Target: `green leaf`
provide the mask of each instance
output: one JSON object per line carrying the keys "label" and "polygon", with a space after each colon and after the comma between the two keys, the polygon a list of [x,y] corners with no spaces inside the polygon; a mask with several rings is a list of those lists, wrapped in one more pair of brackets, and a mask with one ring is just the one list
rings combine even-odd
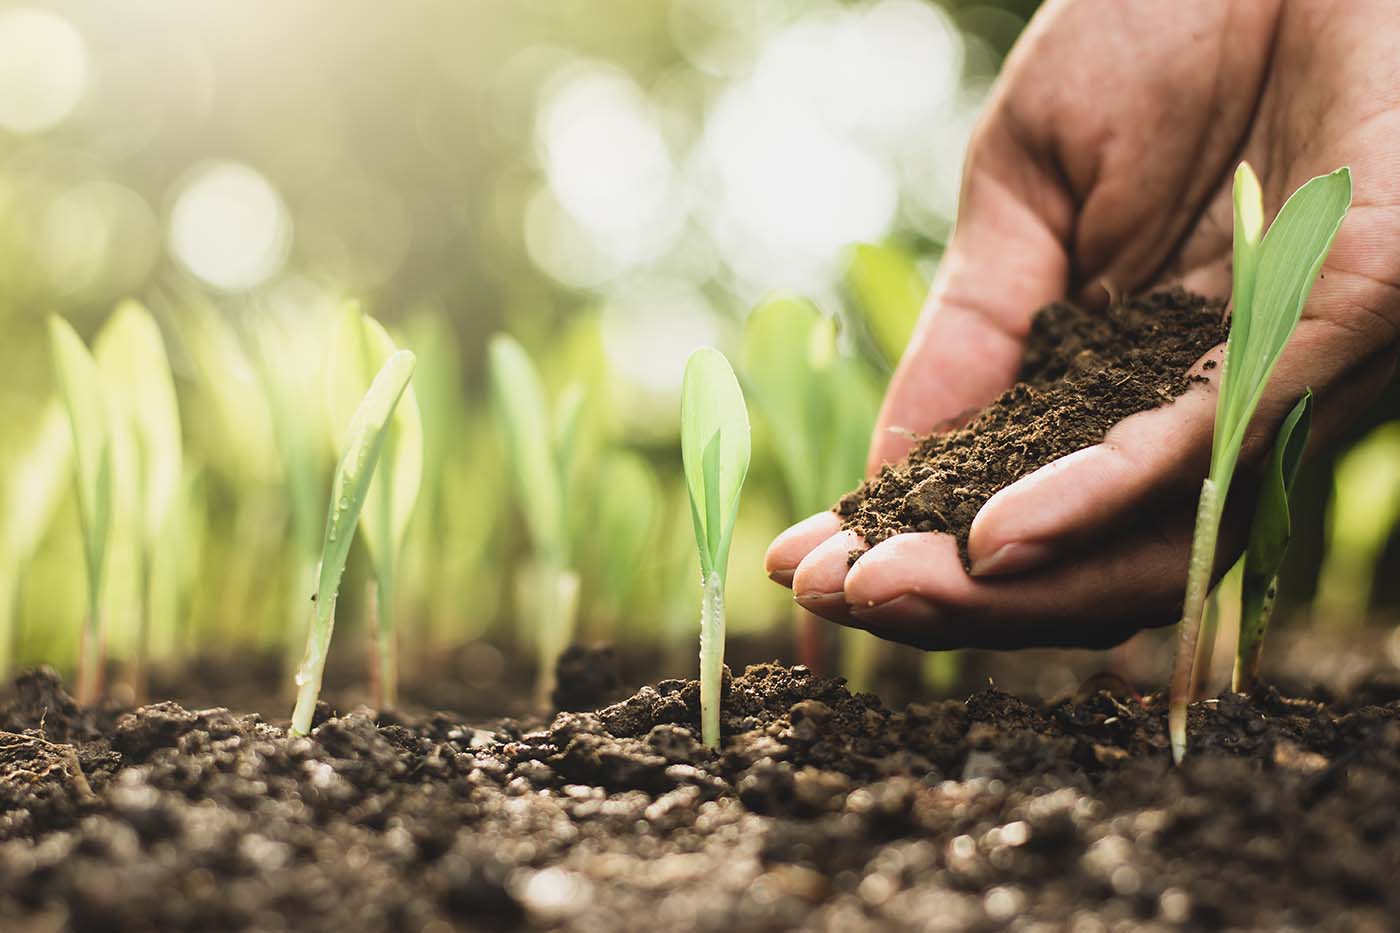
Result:
{"label": "green leaf", "polygon": [[390,421],[411,380],[416,361],[412,352],[402,350],[394,352],[382,366],[350,419],[333,481],[317,582],[315,617],[309,634],[306,654],[297,676],[298,696],[291,733],[306,734],[309,730],[333,630],[335,605],[349,550],[384,447]]}
{"label": "green leaf", "polygon": [[[392,576],[412,517],[422,479],[423,461],[423,437],[421,417],[414,389],[409,385],[397,407],[385,439],[378,470],[369,488],[360,521],[370,557],[381,579]],[[332,422],[337,444],[343,444],[348,425],[373,376],[397,350],[394,341],[380,323],[362,312],[357,303],[347,303],[340,314],[330,346],[326,370]]]}
{"label": "green leaf", "polygon": [[1325,555],[1319,573],[1315,605],[1319,616],[1331,623],[1356,623],[1362,621],[1369,607],[1375,572],[1400,517],[1400,421],[1392,421],[1373,430],[1339,458],[1334,472],[1332,496],[1327,510]]}
{"label": "green leaf", "polygon": [[835,324],[808,301],[783,296],[766,302],[752,312],[745,326],[742,361],[745,389],[765,427],[788,491],[793,519],[827,508],[862,479],[866,453],[882,395],[865,362],[838,351]]}
{"label": "green leaf", "polygon": [[67,322],[56,316],[49,317],[51,351],[60,392],[68,415],[74,450],[76,487],[91,596],[94,604],[100,591],[111,514],[112,478],[106,393],[95,361],[77,334]]}
{"label": "green leaf", "polygon": [[848,288],[871,336],[887,364],[892,367],[898,362],[911,337],[928,292],[928,284],[910,255],[895,247],[859,243],[854,249],[846,278]]}
{"label": "green leaf", "polygon": [[1313,395],[1309,389],[1292,409],[1280,428],[1263,479],[1252,524],[1246,558],[1246,575],[1271,579],[1276,576],[1282,564],[1291,536],[1291,522],[1289,495],[1300,465],[1309,434],[1313,407]]}
{"label": "green leaf", "polygon": [[518,342],[503,333],[491,338],[488,350],[493,402],[512,466],[517,498],[523,511],[534,548],[543,555],[552,555],[551,560],[561,561],[567,549],[563,503],[563,490],[554,443],[555,433],[543,384],[533,363]]}
{"label": "green leaf", "polygon": [[180,396],[195,406],[187,423],[191,447],[218,452],[207,463],[234,487],[246,495],[259,485],[275,483],[280,475],[279,458],[265,388],[236,331],[219,310],[197,296],[182,296],[182,302],[168,319],[175,323],[181,344],[193,363],[196,377],[189,393]]}
{"label": "green leaf", "polygon": [[150,312],[136,301],[124,301],[115,311],[95,338],[94,353],[102,378],[111,395],[113,418],[122,420],[135,442],[138,499],[140,503],[140,538],[148,554],[161,535],[180,489],[183,455],[180,419],[172,373],[161,332]]}
{"label": "green leaf", "polygon": [[[1236,285],[1237,304],[1233,311],[1230,340],[1217,409],[1216,441],[1213,445],[1212,476],[1226,489],[1249,423],[1276,364],[1301,317],[1302,310],[1351,201],[1352,187],[1349,169],[1345,168],[1309,180],[1289,198],[1255,249],[1248,242],[1236,248],[1236,263],[1245,258],[1244,285]],[[1236,225],[1247,237],[1257,229],[1257,217],[1263,214],[1256,204],[1258,184],[1251,171],[1237,172]]]}
{"label": "green leaf", "polygon": [[658,482],[650,465],[639,456],[625,451],[612,451],[603,458],[599,466],[596,496],[591,525],[592,536],[597,546],[590,550],[601,564],[598,576],[609,611],[618,616],[628,608],[628,601],[637,590],[648,564],[648,548],[652,541],[660,496]]}
{"label": "green leaf", "polygon": [[746,322],[743,336],[741,362],[747,393],[762,416],[796,516],[803,516],[827,506],[821,473],[829,450],[822,450],[830,425],[829,411],[830,391],[823,369],[814,364],[816,359],[830,361],[831,351],[819,344],[834,340],[832,324],[808,301],[784,297],[768,300],[753,311]]}
{"label": "green leaf", "polygon": [[25,448],[25,452],[13,466],[7,478],[0,538],[0,564],[11,567],[24,564],[29,561],[50,524],[69,482],[73,451],[73,436],[68,416],[61,402],[52,398],[42,409],[33,439]]}
{"label": "green leaf", "polygon": [[883,396],[883,389],[860,359],[849,356],[841,356],[834,360],[825,380],[832,398],[825,454],[821,459],[825,466],[819,509],[828,507],[861,482],[865,474],[867,455]]}
{"label": "green leaf", "polygon": [[1306,182],[1286,202],[1265,235],[1258,237],[1264,211],[1258,179],[1246,164],[1237,169],[1234,192],[1235,272],[1231,326],[1217,403],[1210,470],[1199,498],[1186,589],[1169,692],[1169,733],[1174,760],[1180,763],[1186,751],[1186,712],[1195,657],[1224,508],[1244,436],[1276,364],[1299,321],[1308,296],[1350,205],[1352,190],[1350,171],[1345,167]]}
{"label": "green leaf", "polygon": [[0,502],[0,676],[9,676],[12,662],[11,650],[16,641],[14,634],[18,606],[16,597],[24,575],[72,480],[72,434],[63,405],[56,399],[50,399],[42,409],[32,440],[22,447],[23,452],[5,477],[4,497]]}
{"label": "green leaf", "polygon": [[1313,402],[1312,392],[1308,389],[1292,409],[1280,428],[1264,474],[1252,522],[1248,547],[1243,558],[1239,601],[1240,611],[1238,645],[1232,689],[1239,691],[1253,688],[1258,680],[1262,646],[1272,613],[1278,578],[1291,537],[1290,492],[1300,466],[1310,430]]}
{"label": "green leaf", "polygon": [[750,426],[744,398],[731,366],[719,351],[704,346],[691,354],[685,370],[682,393],[681,440],[685,475],[691,503],[694,528],[704,575],[718,574],[721,580],[726,576],[729,549],[737,516],[740,494],[748,469],[751,451]]}

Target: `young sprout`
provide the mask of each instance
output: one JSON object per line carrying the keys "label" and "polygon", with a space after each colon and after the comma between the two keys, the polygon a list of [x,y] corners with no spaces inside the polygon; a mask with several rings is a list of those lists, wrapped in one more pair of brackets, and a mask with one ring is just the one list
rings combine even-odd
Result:
{"label": "young sprout", "polygon": [[[743,340],[743,382],[760,416],[788,493],[791,521],[827,508],[862,479],[865,466],[865,454],[881,398],[872,378],[859,361],[838,351],[835,323],[808,301],[776,297],[755,308],[746,322]],[[877,641],[867,633],[848,628],[842,630],[842,668],[853,691],[867,689]],[[799,657],[808,666],[821,669],[820,635],[825,623],[796,605]]]}
{"label": "young sprout", "polygon": [[[321,541],[327,467],[332,456],[329,419],[317,419],[315,409],[308,410],[305,400],[322,390],[323,368],[314,364],[325,342],[325,316],[320,314],[288,314],[262,313],[258,317],[256,326],[245,331],[248,356],[265,396],[269,424],[280,463],[281,494],[289,509],[290,537],[286,543],[289,556],[290,585],[283,587],[287,605],[279,629],[285,661],[290,671],[299,662],[303,646],[300,629],[307,593],[315,589],[317,559]],[[361,389],[367,388],[369,373]]]}
{"label": "young sprout", "polygon": [[34,439],[7,476],[3,507],[0,511],[0,678],[8,676],[13,660],[12,654],[19,612],[19,594],[26,571],[69,485],[72,454],[72,430],[61,402],[51,398],[40,413]]}
{"label": "young sprout", "polygon": [[1258,684],[1262,647],[1275,602],[1279,574],[1291,537],[1292,529],[1289,496],[1300,466],[1310,430],[1314,396],[1308,390],[1285,419],[1276,438],[1256,505],[1246,552],[1243,558],[1240,628],[1231,688],[1237,692],[1254,689]]}
{"label": "young sprout", "polygon": [[[114,488],[122,490],[119,498],[132,500],[118,503],[117,512],[127,520],[113,525],[118,529],[129,522],[135,559],[135,607],[137,619],[134,656],[131,668],[132,686],[138,701],[144,699],[151,624],[153,583],[156,556],[180,489],[183,460],[181,429],[172,373],[159,327],[147,309],[133,300],[121,303],[94,340],[94,357],[110,398],[112,441],[131,453],[130,459],[113,457]],[[121,541],[121,530],[113,533]]]}
{"label": "young sprout", "polygon": [[104,650],[100,603],[111,513],[112,474],[106,394],[95,360],[71,326],[58,316],[49,316],[50,344],[56,376],[70,425],[75,463],[74,477],[87,572],[88,610],[80,645],[76,692],[78,703],[91,704],[100,696]]}
{"label": "young sprout", "polygon": [[591,526],[595,538],[606,545],[592,549],[591,577],[597,582],[596,605],[609,628],[624,620],[624,613],[633,604],[643,578],[639,569],[645,567],[655,542],[656,519],[659,509],[660,491],[654,470],[646,460],[630,451],[614,450],[606,453],[598,462]]}
{"label": "young sprout", "polygon": [[[371,481],[359,519],[374,573],[366,601],[371,622],[372,663],[370,667],[373,702],[377,708],[391,708],[397,704],[397,657],[394,630],[396,586],[404,541],[421,483],[423,458],[422,423],[413,387],[408,385],[385,432],[378,470]],[[352,303],[342,311],[332,342],[327,368],[328,392],[333,424],[339,433],[336,440],[343,445],[358,402],[376,371],[397,351],[393,341],[383,327]]]}
{"label": "young sprout", "polygon": [[1262,196],[1257,178],[1246,162],[1241,164],[1234,178],[1234,272],[1231,325],[1219,389],[1209,473],[1202,487],[1192,545],[1186,592],[1170,686],[1169,730],[1173,757],[1179,763],[1186,753],[1186,716],[1196,647],[1216,556],[1217,539],[1229,487],[1247,429],[1274,368],[1298,322],[1311,287],[1351,202],[1351,177],[1347,168],[1308,181],[1289,198],[1264,234]]}
{"label": "young sprout", "polygon": [[572,639],[577,605],[578,577],[571,565],[569,523],[566,497],[578,436],[583,397],[576,391],[566,392],[559,402],[553,421],[540,375],[519,342],[500,333],[490,340],[489,353],[493,400],[515,481],[516,497],[525,520],[534,554],[531,600],[536,620],[535,632],[538,661],[536,691],[538,704],[545,705],[553,692],[556,663]]}
{"label": "young sprout", "polygon": [[718,747],[720,736],[720,706],[725,632],[724,591],[729,552],[738,512],[741,491],[749,466],[751,449],[750,426],[743,394],[727,359],[714,348],[701,347],[688,360],[683,381],[681,415],[681,442],[685,475],[702,574],[700,675],[702,739],[710,747]]}
{"label": "young sprout", "polygon": [[1313,612],[1328,623],[1344,625],[1360,623],[1369,609],[1376,567],[1400,517],[1400,421],[1392,421],[1373,430],[1343,455],[1335,467],[1331,500],[1327,510],[1324,558],[1319,573]]}
{"label": "young sprout", "polygon": [[846,273],[845,282],[851,301],[864,323],[868,343],[875,345],[877,363],[890,371],[897,364],[911,336],[928,292],[928,283],[911,256],[895,245],[859,244],[854,248]]}
{"label": "young sprout", "polygon": [[393,353],[380,369],[349,422],[340,459],[333,478],[316,593],[305,655],[296,677],[297,695],[290,731],[294,735],[306,735],[310,729],[334,626],[335,605],[350,546],[389,432],[390,421],[409,384],[416,363],[413,353],[402,349]]}

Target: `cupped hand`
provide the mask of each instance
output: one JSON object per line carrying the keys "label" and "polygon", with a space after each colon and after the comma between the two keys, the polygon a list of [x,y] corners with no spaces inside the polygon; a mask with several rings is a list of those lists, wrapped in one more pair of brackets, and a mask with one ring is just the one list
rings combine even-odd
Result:
{"label": "cupped hand", "polygon": [[[1268,216],[1307,178],[1350,164],[1354,181],[1354,202],[1251,427],[1243,462],[1255,460],[1305,386],[1317,393],[1314,439],[1325,439],[1383,387],[1393,369],[1400,313],[1400,57],[1400,5],[1390,0],[1177,0],[1059,0],[1043,8],[1013,51],[969,149],[956,228],[916,332],[892,380],[873,440],[869,469],[901,458],[909,448],[908,436],[990,402],[1014,380],[1034,310],[1062,297],[1100,303],[1107,291],[1130,292],[1175,282],[1216,298],[1229,296],[1233,169],[1241,159],[1252,162],[1261,179]],[[768,551],[767,569],[802,605],[831,620],[926,648],[1112,645],[1143,627],[1173,622],[1180,609],[1197,494],[1208,465],[1218,369],[1202,365],[1223,355],[1217,346],[1194,369],[1208,379],[1170,405],[1127,418],[1098,444],[1053,462],[992,496],[975,519],[968,540],[969,575],[950,535],[897,534],[848,562],[863,543],[831,512],[816,515],[781,534]]]}

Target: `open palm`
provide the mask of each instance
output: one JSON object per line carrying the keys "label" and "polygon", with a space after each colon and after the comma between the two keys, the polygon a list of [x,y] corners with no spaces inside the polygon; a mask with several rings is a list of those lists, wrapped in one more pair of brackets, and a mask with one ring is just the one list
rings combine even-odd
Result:
{"label": "open palm", "polygon": [[[918,328],[893,378],[872,444],[870,469],[904,456],[910,442],[891,425],[922,432],[990,401],[1014,380],[1033,312],[1065,296],[1090,302],[1175,281],[1215,298],[1228,296],[1231,225],[1230,178],[1239,159],[1249,160],[1260,174],[1268,214],[1308,178],[1348,163],[1356,179],[1354,203],[1261,406],[1243,459],[1257,456],[1292,402],[1309,385],[1319,397],[1314,434],[1323,440],[1384,385],[1392,372],[1400,313],[1400,93],[1400,6],[1388,0],[1187,0],[1170,4],[1141,0],[1051,0],[1015,48],[970,148],[955,232]],[[969,576],[950,535],[897,534],[848,563],[860,540],[827,511],[783,533],[768,550],[768,571],[814,613],[894,639],[930,648],[1116,644],[1142,627],[1175,621],[1184,585],[1196,491],[1208,465],[1216,388],[1207,381],[1165,407],[1127,418],[1096,445],[1052,463],[996,494],[975,518],[968,544]]]}

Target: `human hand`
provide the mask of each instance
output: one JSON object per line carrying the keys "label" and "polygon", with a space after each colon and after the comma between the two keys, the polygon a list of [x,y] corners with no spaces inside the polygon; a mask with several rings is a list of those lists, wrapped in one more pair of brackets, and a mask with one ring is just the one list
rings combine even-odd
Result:
{"label": "human hand", "polygon": [[[1260,174],[1270,217],[1303,181],[1347,163],[1353,168],[1355,198],[1297,329],[1270,383],[1245,447],[1244,462],[1260,455],[1291,403],[1310,385],[1318,396],[1314,438],[1333,433],[1387,382],[1393,369],[1400,316],[1400,60],[1400,6],[1381,0],[1337,4],[1322,0],[1191,0],[1170,4],[1116,0],[1059,0],[1042,9],[1012,53],[969,150],[957,224],[923,315],[889,388],[872,444],[870,470],[904,456],[910,444],[892,425],[920,432],[988,402],[1012,383],[1035,309],[1062,297],[1101,302],[1105,284],[1125,293],[1172,282],[1216,298],[1229,295],[1232,223],[1231,178],[1238,160],[1249,160]],[[948,534],[901,534],[879,543],[848,567],[848,554],[863,542],[826,511],[785,531],[768,550],[767,570],[814,613],[888,638],[930,648],[1116,644],[1143,627],[1175,621],[1184,588],[1195,497],[1207,468],[1215,404],[1218,346],[1192,370],[1208,379],[1170,405],[1125,419],[1098,444],[1053,462],[994,495],[975,518],[968,541],[970,576]]]}

